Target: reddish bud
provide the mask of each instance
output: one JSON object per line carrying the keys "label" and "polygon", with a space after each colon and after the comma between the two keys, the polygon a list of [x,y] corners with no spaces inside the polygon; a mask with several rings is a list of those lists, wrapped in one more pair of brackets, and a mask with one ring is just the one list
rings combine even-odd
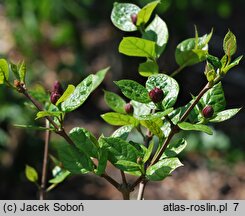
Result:
{"label": "reddish bud", "polygon": [[21,85],[19,80],[14,80],[14,86],[17,88],[21,87],[19,86]]}
{"label": "reddish bud", "polygon": [[61,95],[56,92],[52,92],[50,96],[50,99],[51,103],[55,105],[58,100],[61,96]]}
{"label": "reddish bud", "polygon": [[134,25],[136,25],[137,21],[137,13],[136,15],[135,13],[131,15],[131,20]]}
{"label": "reddish bud", "polygon": [[61,95],[62,95],[64,91],[63,90],[61,83],[59,81],[55,81],[53,85],[53,89],[52,92],[55,92]]}
{"label": "reddish bud", "polygon": [[124,108],[126,112],[126,113],[131,114],[133,113],[134,109],[132,105],[133,104],[127,103],[124,107]]}
{"label": "reddish bud", "polygon": [[202,115],[206,118],[211,118],[213,116],[214,112],[213,107],[209,105],[207,105],[202,111]]}
{"label": "reddish bud", "polygon": [[155,87],[154,89],[149,92],[149,96],[151,100],[155,103],[158,103],[162,101],[164,97],[164,93],[163,92],[160,88]]}

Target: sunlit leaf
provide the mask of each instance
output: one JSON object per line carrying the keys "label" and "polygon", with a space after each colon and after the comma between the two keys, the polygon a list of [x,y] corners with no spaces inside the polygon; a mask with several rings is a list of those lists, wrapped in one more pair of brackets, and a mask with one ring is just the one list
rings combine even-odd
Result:
{"label": "sunlit leaf", "polygon": [[106,122],[112,125],[118,126],[127,125],[137,126],[139,123],[139,121],[132,116],[125,114],[118,113],[114,112],[108,112],[110,113],[106,113],[100,116],[106,121]]}
{"label": "sunlit leaf", "polygon": [[0,84],[2,84],[6,81],[4,80],[8,80],[9,78],[9,71],[8,62],[4,59],[0,59]]}
{"label": "sunlit leaf", "polygon": [[76,87],[72,94],[63,102],[61,104],[62,111],[66,112],[70,112],[76,109],[82,105],[88,97],[98,86],[103,80],[106,73],[109,69],[110,68],[106,68],[102,70],[101,70],[96,74],[92,74],[90,75],[81,82]]}
{"label": "sunlit leaf", "polygon": [[131,56],[141,57],[152,58],[154,59],[156,56],[156,43],[152,41],[136,37],[124,37],[119,46],[119,52],[126,55]]}
{"label": "sunlit leaf", "polygon": [[147,89],[143,86],[135,81],[131,80],[122,80],[114,82],[116,83],[116,84],[120,89],[125,96],[130,99],[133,100],[143,103],[147,103],[151,101],[149,97]]}
{"label": "sunlit leaf", "polygon": [[191,130],[204,132],[210,135],[214,134],[213,133],[211,128],[205,125],[199,124],[193,124],[186,122],[180,122],[182,123],[178,123],[179,128],[183,130],[191,131],[193,131]]}
{"label": "sunlit leaf", "polygon": [[187,141],[184,139],[180,139],[176,141],[171,143],[172,144],[168,145],[167,149],[166,149],[161,157],[161,159],[169,157],[173,157],[177,156],[180,152],[184,150],[187,145]]}
{"label": "sunlit leaf", "polygon": [[168,176],[177,168],[184,165],[179,161],[179,159],[174,157],[172,158],[166,158],[159,161],[155,164],[149,167],[146,172],[146,177],[151,181],[160,181],[167,177]]}
{"label": "sunlit leaf", "polygon": [[165,108],[169,108],[175,104],[179,91],[179,86],[176,80],[164,74],[156,74],[158,75],[153,75],[149,77],[146,83],[146,87],[148,91],[150,91],[156,87],[160,88],[163,91],[164,97],[162,104]]}
{"label": "sunlit leaf", "polygon": [[75,86],[71,85],[68,85],[67,89],[65,91],[62,95],[58,100],[55,105],[57,106],[61,103],[65,101],[74,91],[75,90]]}
{"label": "sunlit leaf", "polygon": [[157,15],[156,15],[153,21],[148,25],[143,34],[143,38],[149,40],[156,42],[157,48],[156,47],[157,56],[159,57],[164,50],[166,46],[168,39],[169,35],[167,26],[165,22]]}
{"label": "sunlit leaf", "polygon": [[104,91],[104,97],[105,101],[108,106],[109,107],[116,112],[122,113],[126,113],[124,108],[126,104],[126,102],[118,95],[112,92],[106,91]]}
{"label": "sunlit leaf", "polygon": [[209,120],[211,122],[221,122],[229,119],[236,115],[241,109],[242,108],[237,108],[233,109],[230,109],[222,111],[217,113],[215,117]]}
{"label": "sunlit leaf", "polygon": [[223,43],[223,47],[224,51],[227,56],[231,56],[235,54],[237,47],[236,40],[236,36],[229,30],[227,34],[225,36]]}
{"label": "sunlit leaf", "polygon": [[150,18],[152,13],[155,8],[160,2],[159,0],[155,1],[149,3],[142,8],[139,12],[137,18],[137,26],[143,25],[147,23]]}
{"label": "sunlit leaf", "polygon": [[37,182],[38,180],[38,174],[36,170],[34,170],[36,169],[28,165],[26,165],[25,170],[25,174],[27,178],[30,182]]}
{"label": "sunlit leaf", "polygon": [[129,32],[138,30],[137,29],[137,28],[133,23],[131,19],[131,15],[136,14],[140,11],[140,8],[136,5],[129,3],[121,3],[115,2],[113,6],[113,9],[111,14],[111,18],[112,22],[115,26],[121,30]]}

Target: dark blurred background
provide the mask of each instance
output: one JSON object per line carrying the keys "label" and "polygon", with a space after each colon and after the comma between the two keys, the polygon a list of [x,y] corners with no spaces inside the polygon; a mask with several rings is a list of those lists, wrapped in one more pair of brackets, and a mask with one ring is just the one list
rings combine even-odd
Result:
{"label": "dark blurred background", "polygon": [[[139,82],[144,82],[145,78],[141,78],[137,72],[138,65],[143,59],[126,57],[118,53],[118,45],[123,35],[133,35],[133,33],[123,33],[116,29],[110,21],[110,15],[114,0],[108,0],[61,0],[38,0],[0,0],[0,58],[6,58],[16,63],[24,58],[28,67],[27,83],[30,89],[37,87],[34,83],[43,85],[49,90],[55,80],[60,80],[64,86],[70,83],[77,84],[87,75],[110,65],[111,69],[102,85],[95,91],[84,105],[75,112],[67,116],[66,126],[68,130],[74,126],[84,127],[92,131],[97,137],[102,133],[108,135],[115,129],[107,125],[101,120],[100,115],[108,110],[103,100],[103,89],[118,92],[112,80],[127,79],[135,79]],[[160,183],[150,183],[146,191],[145,199],[245,199],[245,112],[243,108],[237,116],[228,121],[214,126],[215,133],[213,137],[199,133],[185,134],[189,144],[185,152],[181,154],[181,159],[185,166],[176,170],[171,177]],[[23,105],[25,101],[22,96],[0,85],[0,199],[38,199],[38,194],[35,186],[26,180],[24,173],[25,164],[33,165],[41,174],[44,137],[43,131],[26,130],[13,127],[13,124],[32,124],[43,125],[42,121],[33,121],[35,113]],[[187,38],[194,37],[194,24],[198,29],[200,35],[210,32],[214,27],[214,33],[209,47],[210,53],[219,57],[223,57],[222,44],[224,36],[229,28],[237,37],[238,48],[236,56],[244,55],[245,41],[244,15],[245,7],[245,0],[162,0],[156,11],[167,23],[170,35],[166,53],[159,59],[160,69],[169,73],[177,68],[174,58],[174,50],[178,43]],[[72,177],[48,194],[48,199],[121,199],[120,195],[102,179],[88,175]],[[228,108],[243,107],[245,103],[244,95],[245,89],[245,64],[243,60],[240,65],[231,70],[223,82]],[[177,106],[183,105],[190,100],[190,93],[197,94],[206,81],[203,75],[204,63],[187,68],[180,74],[176,78],[180,84],[181,90]],[[63,142],[53,134],[51,145],[51,153],[55,153],[52,145],[57,142]],[[127,1],[142,6],[151,1],[146,0]],[[110,167],[109,171],[116,179],[119,175]],[[49,164],[49,177],[51,177],[52,164]],[[134,191],[133,198],[138,193]]]}

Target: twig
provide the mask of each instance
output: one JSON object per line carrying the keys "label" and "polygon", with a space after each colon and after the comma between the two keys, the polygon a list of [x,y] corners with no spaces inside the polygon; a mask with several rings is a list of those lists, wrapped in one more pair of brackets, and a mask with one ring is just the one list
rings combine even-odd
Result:
{"label": "twig", "polygon": [[137,195],[137,200],[142,200],[143,198],[145,188],[148,181],[144,180],[141,182],[140,181],[138,196]]}
{"label": "twig", "polygon": [[180,73],[185,67],[185,65],[183,65],[179,67],[169,76],[173,77]]}
{"label": "twig", "polygon": [[122,178],[123,184],[127,185],[127,182],[126,177],[124,171],[120,170],[120,171]]}
{"label": "twig", "polygon": [[[64,128],[58,126],[50,116],[45,116],[46,120],[52,125],[54,126],[55,130],[55,132],[64,138],[70,145],[75,146],[74,142],[73,142],[64,129]],[[20,85],[15,85],[15,86],[20,93],[24,94],[27,99],[30,100],[33,104],[39,111],[43,111],[43,108],[41,104],[33,98],[29,94],[27,91],[26,87],[24,85],[18,84]],[[113,185],[113,186],[119,190],[120,190],[120,184],[112,178],[105,173],[100,176],[104,178],[109,182]]]}
{"label": "twig", "polygon": [[[176,133],[178,133],[179,129],[179,128],[176,124],[175,126],[171,128],[171,131],[169,135],[165,140],[162,146],[158,152],[152,160],[150,166],[153,165],[158,162],[161,157],[161,156],[166,149],[171,140]],[[185,120],[188,116],[192,110],[199,101],[201,98],[212,86],[210,86],[210,83],[207,83],[203,89],[200,92],[193,102],[184,113],[180,119],[180,122],[186,121]]]}
{"label": "twig", "polygon": [[[45,135],[45,142],[44,151],[43,162],[42,175],[40,191],[40,200],[44,200],[46,197],[46,188],[47,172],[48,156],[49,146],[50,138],[50,134],[51,136],[50,130],[46,130]],[[46,120],[46,128],[48,129],[50,126],[50,124],[48,120]]]}
{"label": "twig", "polygon": [[105,173],[100,176],[104,178],[110,183],[118,190],[120,189],[120,184],[115,180],[111,177],[109,176]]}

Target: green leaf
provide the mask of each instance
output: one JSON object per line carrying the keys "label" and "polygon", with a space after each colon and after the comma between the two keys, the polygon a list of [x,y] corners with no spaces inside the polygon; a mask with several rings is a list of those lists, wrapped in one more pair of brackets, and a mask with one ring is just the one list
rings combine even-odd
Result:
{"label": "green leaf", "polygon": [[207,62],[204,73],[205,73],[206,77],[208,81],[209,82],[215,81],[214,80],[216,77],[216,73],[213,66],[208,62]]}
{"label": "green leaf", "polygon": [[131,125],[127,125],[123,126],[119,128],[115,131],[114,132],[111,136],[112,137],[116,137],[126,140],[128,136],[128,135],[132,130],[134,127]]}
{"label": "green leaf", "polygon": [[18,71],[20,79],[21,82],[25,82],[26,70],[26,65],[24,61],[22,61],[18,66]]}
{"label": "green leaf", "polygon": [[148,58],[155,59],[156,55],[156,43],[152,41],[147,40],[136,37],[124,37],[119,46],[119,52],[128,56],[144,57]]}
{"label": "green leaf", "polygon": [[65,91],[62,95],[58,100],[55,105],[57,106],[61,103],[65,101],[74,91],[75,90],[75,86],[71,85],[68,85],[67,89]]}
{"label": "green leaf", "polygon": [[126,102],[118,95],[112,92],[106,91],[104,91],[104,99],[106,103],[108,106],[109,107],[116,112],[121,113],[126,113],[124,108],[126,104]]}
{"label": "green leaf", "polygon": [[236,36],[229,30],[227,34],[225,35],[223,43],[223,47],[224,51],[227,56],[231,56],[235,54],[237,47],[236,40]]}
{"label": "green leaf", "polygon": [[10,62],[10,64],[9,62],[10,68],[13,73],[14,74],[16,79],[19,80],[20,80],[20,78],[18,70],[17,65]]}
{"label": "green leaf", "polygon": [[221,68],[222,66],[222,64],[220,60],[218,60],[220,59],[215,56],[208,54],[207,57],[207,61],[211,64],[217,68]]}
{"label": "green leaf", "polygon": [[226,74],[230,69],[239,64],[240,60],[244,57],[243,56],[239,56],[239,57],[235,59],[232,63],[228,65],[224,68],[223,67],[222,72],[224,72]]}
{"label": "green leaf", "polygon": [[179,159],[174,157],[172,158],[166,158],[149,167],[146,172],[146,177],[151,181],[160,181],[167,177],[168,176],[177,168],[184,165],[179,161]]}
{"label": "green leaf", "polygon": [[146,77],[150,76],[154,74],[158,74],[159,72],[158,64],[156,62],[152,61],[147,61],[145,62],[140,64],[138,70],[139,74],[142,76]]}
{"label": "green leaf", "polygon": [[92,160],[74,146],[72,146],[66,143],[60,143],[56,145],[56,147],[60,161],[62,162],[64,167],[73,174],[83,174],[94,171],[94,168]]}
{"label": "green leaf", "polygon": [[140,171],[141,169],[140,165],[134,162],[125,160],[120,160],[118,161],[114,164],[118,167],[120,167],[120,169],[127,172],[134,171]]}
{"label": "green leaf", "polygon": [[150,130],[152,133],[160,138],[163,137],[163,134],[161,129],[159,125],[157,123],[156,124],[154,120],[144,120],[140,121],[141,124],[142,125]]}
{"label": "green leaf", "polygon": [[199,124],[193,124],[186,122],[182,122],[177,124],[179,127],[180,128],[183,130],[187,130],[187,131],[191,130],[204,132],[210,135],[214,134],[213,133],[211,128],[205,125]]}
{"label": "green leaf", "polygon": [[223,71],[223,70],[226,66],[228,62],[228,57],[229,56],[225,55],[221,58],[221,62],[222,68],[221,66],[221,71]]}
{"label": "green leaf", "polygon": [[91,132],[83,128],[75,127],[69,132],[69,136],[79,150],[84,153],[89,157],[98,158],[98,148],[99,146],[96,139]]}
{"label": "green leaf", "polygon": [[104,79],[106,74],[110,68],[111,67],[107,67],[107,68],[99,70],[96,74],[92,74],[93,81],[93,85],[92,90],[94,90],[101,84]]}
{"label": "green leaf", "polygon": [[96,172],[96,175],[100,175],[99,176],[104,173],[106,168],[108,156],[108,152],[105,150],[107,149],[101,148],[99,152],[98,165]]}
{"label": "green leaf", "polygon": [[151,114],[150,113],[152,108],[153,110],[155,107],[154,103],[153,102],[148,104],[142,103],[132,100],[131,103],[133,105],[134,109],[134,115],[137,116],[138,119],[138,116]]}
{"label": "green leaf", "polygon": [[173,157],[177,156],[180,152],[184,150],[187,145],[187,141],[184,139],[181,139],[177,140],[177,142],[174,142],[169,145],[168,145],[167,149],[166,149],[161,157],[161,159],[169,157]]}
{"label": "green leaf", "polygon": [[28,165],[26,165],[25,170],[25,174],[27,179],[31,182],[37,182],[38,180],[38,174],[36,170],[32,167]]}
{"label": "green leaf", "polygon": [[209,35],[205,34],[204,36],[198,38],[198,40],[195,39],[197,38],[190,38],[185,40],[178,45],[175,52],[175,58],[178,65],[184,67],[196,64],[197,63],[204,61],[207,57],[208,51],[208,43],[211,38],[212,34],[212,31]]}
{"label": "green leaf", "polygon": [[154,143],[153,139],[150,143],[148,148],[145,154],[144,155],[143,159],[143,163],[147,162],[149,159],[152,153],[154,147]]}
{"label": "green leaf", "polygon": [[98,87],[98,86],[103,80],[106,73],[109,69],[110,68],[106,68],[106,69],[101,70],[96,74],[92,74],[90,75],[86,78],[79,84],[76,87],[74,91],[65,101],[61,103],[61,107],[62,111],[66,112],[70,112],[76,109],[83,104],[88,97],[93,91],[94,89]]}
{"label": "green leaf", "polygon": [[156,15],[153,21],[148,25],[143,34],[143,38],[149,40],[156,42],[157,48],[156,47],[157,57],[159,57],[164,50],[166,46],[169,36],[168,29],[166,23],[157,15]]}
{"label": "green leaf", "polygon": [[36,116],[35,120],[49,116],[55,117],[59,118],[62,114],[62,112],[58,111],[51,111],[53,112],[49,111],[39,111],[36,115]]}
{"label": "green leaf", "polygon": [[137,19],[137,24],[136,22],[137,26],[138,26],[146,24],[149,20],[153,11],[157,5],[158,4],[161,2],[158,0],[159,1],[154,1],[148,4],[141,9],[138,14]]}
{"label": "green leaf", "polygon": [[164,94],[164,98],[162,102],[162,104],[166,109],[172,107],[175,103],[176,102],[179,91],[179,86],[176,80],[164,74],[156,74],[158,75],[153,75],[149,77],[146,83],[146,87],[148,91],[150,91],[156,87],[161,88]]}
{"label": "green leaf", "polygon": [[130,99],[133,100],[143,103],[148,103],[151,101],[149,97],[147,89],[143,86],[135,81],[131,80],[122,80],[114,82],[116,83],[116,84],[120,89],[125,96]]}
{"label": "green leaf", "polygon": [[225,97],[224,98],[224,93],[221,82],[220,82],[215,85],[209,90],[204,94],[200,101],[203,105],[203,109],[206,105],[211,105],[213,107],[214,111],[214,113],[220,112],[221,111],[225,108],[226,104]]}
{"label": "green leaf", "polygon": [[209,120],[211,122],[221,122],[229,119],[236,115],[241,109],[242,108],[236,108],[234,109],[230,109],[222,111],[218,113],[217,113],[215,117]]}
{"label": "green leaf", "polygon": [[129,143],[124,140],[120,138],[111,137],[105,138],[107,137],[103,137],[99,139],[99,141],[100,145],[108,151],[108,157],[109,161],[113,163],[116,167],[116,163],[121,160],[131,161],[132,162],[136,162],[139,155],[139,153],[137,149]]}
{"label": "green leaf", "polygon": [[129,125],[136,126],[139,124],[139,121],[132,116],[125,114],[118,113],[114,112],[110,112],[102,115],[100,116],[108,123],[115,126]]}
{"label": "green leaf", "polygon": [[55,184],[58,184],[64,181],[70,174],[71,173],[67,170],[61,169],[61,168],[57,166],[52,170],[58,169],[58,172],[53,176],[55,177],[51,179],[50,178],[49,183]]}
{"label": "green leaf", "polygon": [[6,79],[7,81],[9,78],[9,71],[8,62],[4,59],[0,59],[0,85],[4,83]]}
{"label": "green leaf", "polygon": [[43,131],[44,130],[48,130],[53,131],[56,129],[53,128],[39,127],[40,126],[36,127],[38,126],[28,125],[23,125],[15,124],[12,126],[16,127],[28,129],[39,130]]}
{"label": "green leaf", "polygon": [[158,118],[162,118],[167,115],[173,111],[173,108],[169,108],[162,112],[158,112],[153,114],[145,115],[136,116],[137,119],[140,120],[153,120]]}
{"label": "green leaf", "polygon": [[140,10],[141,9],[137,6],[133,4],[129,3],[121,3],[115,2],[113,6],[113,9],[111,15],[111,19],[113,24],[118,28],[123,31],[131,32],[132,31],[136,31],[137,29],[137,27],[132,23],[131,16],[133,14],[138,14],[138,13]]}

